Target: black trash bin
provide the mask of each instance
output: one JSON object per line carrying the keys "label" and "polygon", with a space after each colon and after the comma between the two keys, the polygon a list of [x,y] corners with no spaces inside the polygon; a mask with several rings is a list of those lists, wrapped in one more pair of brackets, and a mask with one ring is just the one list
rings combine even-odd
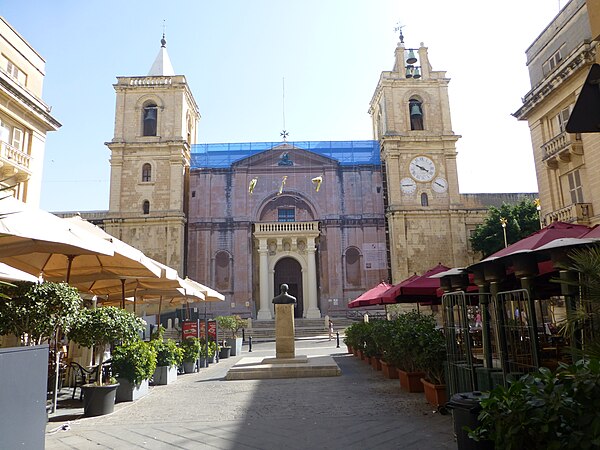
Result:
{"label": "black trash bin", "polygon": [[445,406],[453,411],[454,430],[457,438],[458,450],[494,450],[493,442],[489,441],[476,441],[469,438],[468,433],[462,428],[466,426],[473,430],[480,425],[478,418],[481,409],[480,401],[487,395],[477,391],[454,394]]}

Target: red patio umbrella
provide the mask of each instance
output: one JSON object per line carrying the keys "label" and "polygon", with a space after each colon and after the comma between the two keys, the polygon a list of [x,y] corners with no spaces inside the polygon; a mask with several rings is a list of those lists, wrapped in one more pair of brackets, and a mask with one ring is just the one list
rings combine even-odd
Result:
{"label": "red patio umbrella", "polygon": [[[378,302],[381,295],[393,286],[385,282],[381,282],[381,283],[362,294],[357,298],[348,303],[348,308],[353,308],[383,304]],[[391,304],[396,302],[392,301]]]}
{"label": "red patio umbrella", "polygon": [[399,294],[395,297],[398,303],[413,302],[429,297],[429,299],[437,299],[437,291],[440,286],[440,278],[430,278],[431,276],[441,272],[448,271],[450,268],[440,263],[438,265],[430,269],[420,276],[412,279],[408,282],[401,286]]}
{"label": "red patio umbrella", "polygon": [[[482,260],[478,264],[521,253],[528,253],[536,250],[558,239],[573,238],[580,238],[587,233],[593,231],[585,225],[571,224],[563,222],[555,222],[543,228],[497,252]],[[600,230],[595,232],[600,236]]]}

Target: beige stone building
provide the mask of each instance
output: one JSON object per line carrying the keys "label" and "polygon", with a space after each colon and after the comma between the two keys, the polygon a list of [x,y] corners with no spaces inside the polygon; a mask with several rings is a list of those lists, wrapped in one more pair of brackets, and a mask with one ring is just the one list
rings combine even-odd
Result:
{"label": "beige stone building", "polygon": [[315,319],[327,315],[345,315],[348,302],[383,280],[397,282],[441,263],[450,266],[466,266],[479,258],[469,249],[469,235],[485,216],[488,206],[517,202],[524,194],[459,194],[455,143],[461,138],[452,131],[447,79],[444,72],[432,70],[425,47],[407,49],[401,39],[397,46],[394,70],[383,72],[368,110],[373,118],[374,140],[367,141],[246,143],[196,144],[196,125],[200,117],[194,98],[184,76],[175,74],[168,57],[164,40],[148,76],[117,77],[114,138],[107,144],[111,152],[110,208],[106,216],[94,214],[93,221],[103,223],[106,230],[156,259],[226,294],[225,303],[207,305],[212,315],[233,313],[267,320],[273,318],[272,300],[282,282],[290,284],[290,293],[298,298],[297,318]]}
{"label": "beige stone building", "polygon": [[[513,114],[518,120],[527,120],[530,129],[539,189],[542,222],[546,225],[556,220],[587,225],[594,225],[600,222],[600,133],[567,133],[566,125],[592,65],[598,60],[598,44],[600,4],[597,0],[590,1],[588,6],[585,0],[570,0],[526,51],[531,89],[523,98],[523,105]],[[594,33],[589,20],[595,17]]]}
{"label": "beige stone building", "polygon": [[15,197],[25,202],[38,206],[40,201],[43,164],[45,148],[46,132],[57,130],[61,125],[51,114],[51,108],[42,99],[42,91],[45,74],[45,61],[31,46],[4,18],[0,17],[0,186],[9,189]]}

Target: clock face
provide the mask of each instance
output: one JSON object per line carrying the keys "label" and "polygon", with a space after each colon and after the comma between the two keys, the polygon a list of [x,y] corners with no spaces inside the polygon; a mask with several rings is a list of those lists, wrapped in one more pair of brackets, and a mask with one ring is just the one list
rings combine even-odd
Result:
{"label": "clock face", "polygon": [[441,177],[437,177],[432,183],[432,188],[435,192],[439,193],[443,193],[447,191],[448,187],[448,183],[447,183],[446,179],[445,179]]}
{"label": "clock face", "polygon": [[433,161],[429,158],[425,156],[418,156],[411,160],[409,167],[409,171],[412,177],[416,180],[422,182],[427,182],[433,179],[435,172],[435,166]]}
{"label": "clock face", "polygon": [[411,178],[406,177],[408,178],[403,178],[400,183],[401,185],[401,189],[403,193],[410,194],[414,193],[416,190],[416,182]]}

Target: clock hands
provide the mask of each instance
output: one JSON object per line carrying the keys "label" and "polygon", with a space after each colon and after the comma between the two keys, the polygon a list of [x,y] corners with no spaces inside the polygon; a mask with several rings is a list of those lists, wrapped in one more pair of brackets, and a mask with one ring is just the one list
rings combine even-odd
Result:
{"label": "clock hands", "polygon": [[445,186],[437,181],[435,181],[435,184],[441,187],[443,187]]}

